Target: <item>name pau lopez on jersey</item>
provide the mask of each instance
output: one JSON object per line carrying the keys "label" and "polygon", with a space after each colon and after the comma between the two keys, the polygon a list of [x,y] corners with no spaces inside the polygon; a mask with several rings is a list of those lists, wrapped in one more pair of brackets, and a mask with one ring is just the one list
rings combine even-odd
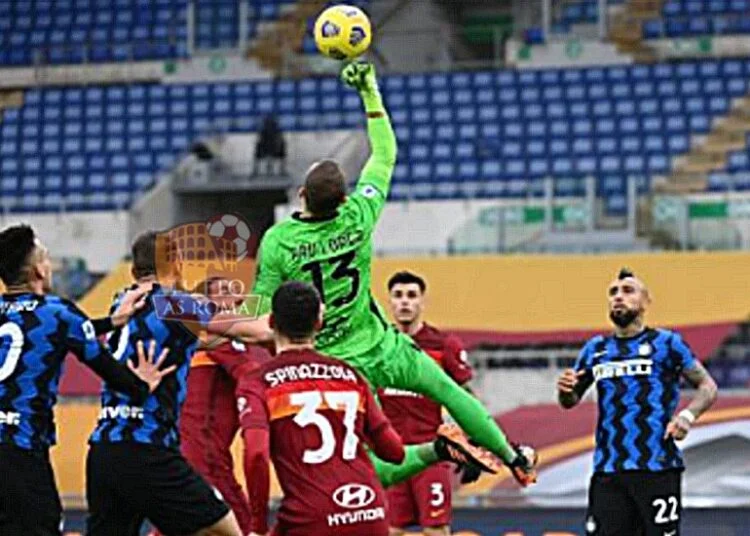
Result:
{"label": "name pau lopez on jersey", "polygon": [[332,237],[326,241],[303,243],[296,247],[292,253],[292,258],[294,262],[302,261],[337,253],[344,250],[360,246],[366,236],[363,230],[356,229]]}

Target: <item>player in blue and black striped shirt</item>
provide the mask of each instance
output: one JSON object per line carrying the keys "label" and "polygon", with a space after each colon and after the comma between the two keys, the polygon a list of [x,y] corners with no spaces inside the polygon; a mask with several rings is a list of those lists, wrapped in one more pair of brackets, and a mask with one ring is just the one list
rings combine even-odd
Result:
{"label": "player in blue and black striped shirt", "polygon": [[52,273],[49,253],[38,240],[30,226],[18,225],[0,232],[0,278],[6,286],[6,292],[0,296],[0,475],[0,535],[19,535],[58,536],[61,531],[61,505],[49,459],[49,448],[55,444],[56,436],[53,412],[65,356],[71,351],[86,365],[103,378],[115,389],[137,400],[145,400],[149,394],[172,369],[158,370],[159,362],[144,361],[142,345],[139,352],[140,360],[133,360],[130,367],[117,362],[96,339],[97,329],[105,331],[125,322],[130,312],[125,309],[134,305],[134,300],[126,299],[115,318],[92,321],[71,302],[50,293]]}
{"label": "player in blue and black striped shirt", "polygon": [[[186,322],[197,323],[209,333],[251,341],[269,339],[271,334],[267,319],[244,318],[221,312],[198,296],[176,290],[173,279],[179,279],[179,267],[173,267],[176,273],[157,276],[157,232],[146,232],[136,239],[132,247],[134,287],[147,291],[145,305],[133,315],[125,325],[111,333],[108,344],[116,359],[124,363],[134,357],[137,341],[145,338],[155,340],[157,348],[169,347],[170,351],[165,364],[176,367],[176,373],[170,376],[145,400],[136,400],[105,383],[102,392],[102,407],[97,425],[90,438],[91,447],[87,459],[88,536],[135,536],[146,518],[163,534],[209,534],[213,536],[232,536],[241,534],[236,519],[216,493],[189,465],[179,450],[179,417],[187,392],[187,381],[191,359],[199,343],[197,331],[188,329]],[[120,301],[116,298],[113,307]]]}
{"label": "player in blue and black striped shirt", "polygon": [[[566,370],[557,381],[559,403],[566,409],[574,407],[591,385],[596,384],[599,415],[597,424],[594,470],[590,485],[586,532],[600,536],[678,536],[681,511],[681,474],[684,468],[682,453],[674,441],[684,439],[695,420],[713,404],[717,394],[716,384],[678,333],[669,330],[648,328],[644,324],[644,315],[650,302],[648,288],[630,271],[624,268],[608,288],[609,316],[614,325],[614,334],[591,338],[583,348],[573,369]],[[674,415],[680,398],[680,377],[686,378],[698,391],[687,408]]]}

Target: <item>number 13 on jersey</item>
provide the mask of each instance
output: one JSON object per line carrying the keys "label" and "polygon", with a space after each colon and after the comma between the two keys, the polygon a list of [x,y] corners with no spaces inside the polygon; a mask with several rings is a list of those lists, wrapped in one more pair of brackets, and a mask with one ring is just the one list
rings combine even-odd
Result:
{"label": "number 13 on jersey", "polygon": [[[302,266],[303,271],[310,272],[313,284],[319,293],[324,304],[336,307],[342,307],[355,300],[359,291],[360,281],[360,274],[356,267],[352,267],[356,252],[352,251],[326,260],[310,262]],[[324,267],[333,266],[334,268],[329,278],[324,278]]]}

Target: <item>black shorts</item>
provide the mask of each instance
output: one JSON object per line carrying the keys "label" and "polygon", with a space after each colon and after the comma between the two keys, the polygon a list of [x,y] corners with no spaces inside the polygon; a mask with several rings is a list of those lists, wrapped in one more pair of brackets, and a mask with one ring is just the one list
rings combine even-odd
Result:
{"label": "black shorts", "polygon": [[12,445],[2,444],[0,448],[0,536],[59,536],[62,531],[62,508],[47,451],[30,451]]}
{"label": "black shorts", "polygon": [[626,472],[614,474],[594,474],[591,480],[589,492],[589,504],[585,527],[587,535],[606,536],[678,536],[682,510],[681,489],[681,470],[660,472]]}
{"label": "black shorts", "polygon": [[165,536],[179,536],[192,534],[215,524],[227,515],[230,510],[219,497],[218,493],[189,465],[179,452],[153,446],[134,443],[116,443],[112,444],[95,444],[90,447],[87,459],[87,497],[89,508],[87,523],[87,536],[139,536],[141,526],[146,518]]}

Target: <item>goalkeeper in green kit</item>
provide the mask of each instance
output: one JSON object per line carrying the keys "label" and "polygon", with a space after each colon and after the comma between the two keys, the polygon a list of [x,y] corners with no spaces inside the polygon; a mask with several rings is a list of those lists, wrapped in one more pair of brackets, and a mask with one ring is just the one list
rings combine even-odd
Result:
{"label": "goalkeeper in green kit", "polygon": [[452,380],[431,357],[421,351],[409,337],[400,333],[386,321],[383,311],[370,295],[373,232],[386,201],[396,160],[397,146],[394,132],[381,98],[373,65],[365,63],[352,63],[343,68],[342,81],[359,92],[367,115],[367,129],[372,152],[353,193],[347,196],[345,177],[337,164],[329,160],[317,162],[309,169],[300,194],[303,210],[277,223],[266,232],[260,245],[254,294],[262,296],[264,305],[283,282],[293,280],[308,282],[316,287],[325,306],[324,323],[316,339],[316,350],[345,361],[367,378],[373,388],[392,387],[422,394],[443,405],[472,441],[500,457],[523,486],[535,481],[535,457],[530,449],[520,449],[511,445],[488,412],[477,399]]}

